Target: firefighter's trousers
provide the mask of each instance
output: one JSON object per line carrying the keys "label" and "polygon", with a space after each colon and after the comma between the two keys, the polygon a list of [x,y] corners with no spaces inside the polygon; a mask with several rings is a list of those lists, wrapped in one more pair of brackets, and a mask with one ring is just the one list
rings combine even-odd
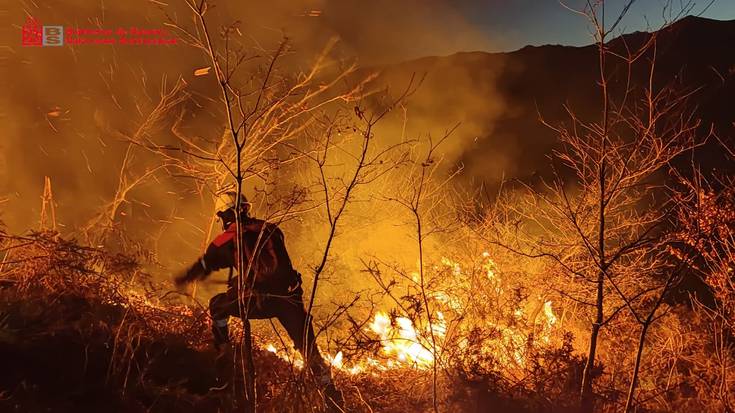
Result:
{"label": "firefighter's trousers", "polygon": [[227,326],[227,321],[230,316],[241,318],[246,314],[248,319],[258,319],[277,318],[293,342],[295,347],[301,354],[315,378],[323,385],[331,384],[331,376],[328,366],[316,348],[314,330],[310,319],[308,321],[303,301],[303,291],[300,286],[294,290],[283,294],[271,294],[257,293],[250,295],[245,294],[238,298],[237,288],[229,288],[227,292],[216,295],[210,301],[209,307],[213,325],[213,332],[216,344],[221,344],[229,340]]}

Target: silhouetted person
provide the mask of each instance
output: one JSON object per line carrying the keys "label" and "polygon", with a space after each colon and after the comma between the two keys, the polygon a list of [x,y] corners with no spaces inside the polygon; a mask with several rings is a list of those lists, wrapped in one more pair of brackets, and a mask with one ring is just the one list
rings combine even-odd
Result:
{"label": "silhouetted person", "polygon": [[[249,216],[250,205],[242,195],[240,213],[243,254],[243,267],[250,270],[252,286],[246,285],[248,277],[242,278],[242,273],[229,279],[227,292],[214,295],[209,304],[215,346],[219,349],[229,341],[228,320],[230,316],[252,319],[277,318],[305,360],[305,364],[324,388],[326,397],[341,405],[343,396],[333,385],[329,366],[316,348],[313,327],[305,310],[302,298],[301,276],[293,267],[285,246],[283,233],[276,225]],[[179,286],[207,277],[214,271],[226,268],[237,268],[237,239],[236,206],[237,194],[230,192],[220,199],[217,214],[222,221],[224,231],[214,239],[205,252],[188,270],[184,275],[175,278],[175,285]]]}

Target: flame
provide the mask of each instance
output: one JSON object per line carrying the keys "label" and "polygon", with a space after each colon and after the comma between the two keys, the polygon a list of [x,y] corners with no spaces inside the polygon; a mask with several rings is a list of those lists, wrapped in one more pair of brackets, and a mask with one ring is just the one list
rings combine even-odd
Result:
{"label": "flame", "polygon": [[[374,373],[391,369],[412,368],[423,370],[430,369],[441,355],[444,347],[466,349],[470,344],[467,333],[459,323],[467,318],[467,310],[472,297],[462,296],[475,291],[470,277],[464,273],[461,264],[448,258],[442,258],[440,264],[449,272],[447,288],[430,292],[429,297],[433,314],[430,320],[412,320],[408,315],[377,311],[364,331],[380,343],[380,358],[367,357],[348,361],[340,350],[333,356],[325,352],[321,352],[331,367],[348,374]],[[535,320],[526,320],[532,312],[530,307],[512,309],[510,314],[517,320],[517,324],[502,325],[480,318],[473,321],[475,326],[480,325],[497,329],[500,334],[494,342],[480,349],[480,354],[492,355],[500,362],[509,366],[523,366],[526,361],[527,344],[532,333],[541,344],[550,344],[558,321],[551,301],[539,300],[542,316]],[[499,297],[504,294],[502,273],[488,252],[483,252],[480,268],[486,287]],[[303,361],[299,353],[292,349],[280,349],[272,344],[266,344],[265,349],[299,368],[303,368]],[[455,286],[465,283],[465,293],[459,293]],[[523,322],[531,323],[526,332],[522,330]],[[409,275],[418,281],[418,272]],[[451,325],[454,337],[448,337]]]}
{"label": "flame", "polygon": [[387,355],[393,355],[399,363],[411,365],[423,368],[431,367],[434,361],[434,356],[425,340],[421,340],[415,329],[412,321],[406,317],[397,317],[394,324],[386,312],[379,312],[375,314],[373,321],[370,325],[370,330],[379,336],[382,346],[383,352]]}
{"label": "flame", "polygon": [[328,357],[330,364],[333,368],[340,369],[342,369],[343,365],[343,354],[341,351],[337,353],[335,357]]}
{"label": "flame", "polygon": [[557,318],[553,312],[552,303],[551,301],[547,301],[544,305],[544,313],[547,319],[547,324],[548,322],[549,326],[553,326],[557,322]]}

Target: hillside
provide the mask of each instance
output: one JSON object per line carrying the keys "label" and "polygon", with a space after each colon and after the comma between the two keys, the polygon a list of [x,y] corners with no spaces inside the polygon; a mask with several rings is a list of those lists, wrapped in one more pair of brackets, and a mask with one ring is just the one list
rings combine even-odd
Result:
{"label": "hillside", "polygon": [[[53,232],[34,233],[23,237],[9,236],[0,231],[0,242],[6,253],[0,269],[0,412],[243,412],[242,378],[239,345],[219,353],[212,347],[209,316],[201,305],[182,305],[170,287],[152,282],[132,257],[80,245]],[[502,406],[508,412],[564,411],[574,400],[573,380],[579,361],[568,345],[558,349],[551,348],[536,352],[526,374],[533,372],[535,382],[519,388],[486,367],[487,360],[454,364],[458,376],[442,382],[448,387],[446,405],[452,411],[481,412],[490,404]],[[344,368],[340,362],[332,361],[333,376],[344,394],[347,412],[392,412],[427,411],[432,401],[425,370],[399,363],[385,364],[378,354],[379,341],[361,348],[369,363]],[[309,377],[303,375],[302,361],[287,351],[285,342],[266,344],[261,336],[255,336],[254,356],[257,374],[258,412],[325,412],[322,397]],[[236,327],[233,336],[238,337],[243,329]],[[546,366],[541,373],[535,364]]]}
{"label": "hillside", "polygon": [[[458,157],[472,179],[492,183],[502,178],[528,176],[542,169],[557,140],[554,132],[539,122],[539,113],[548,124],[556,125],[569,120],[564,104],[583,119],[594,120],[600,106],[599,70],[596,46],[576,47],[549,45],[538,47],[526,47],[511,53],[469,52],[443,57],[428,57],[383,68],[384,79],[395,84],[405,83],[412,73],[427,75],[414,103],[419,119],[426,113],[433,113],[436,130],[462,121],[457,141],[460,146]],[[731,100],[735,93],[735,55],[730,47],[735,40],[735,21],[720,21],[689,16],[658,33],[654,87],[675,84],[678,90],[698,90],[692,99],[696,101],[696,115],[706,127],[712,123],[723,139],[733,139],[732,124],[735,119]],[[637,32],[613,39],[608,46],[620,54],[644,42],[652,34]],[[639,92],[648,84],[650,53],[636,63],[631,80],[632,87]],[[619,60],[610,64],[610,72],[618,75],[612,85],[613,93],[620,93],[625,83],[626,65]],[[702,157],[711,167],[723,167],[723,161],[712,148],[705,148]],[[488,161],[501,164],[502,168],[488,166]],[[476,109],[480,102],[490,108]]]}
{"label": "hillside", "polygon": [[[735,411],[735,194],[732,98],[735,94],[735,22],[688,17],[655,34],[639,32],[612,39],[606,47],[619,56],[654,37],[657,42],[628,69],[626,60],[612,58],[607,67],[613,101],[627,95],[624,115],[611,111],[610,128],[571,122],[581,133],[554,131],[549,126],[570,126],[568,110],[586,122],[599,122],[600,104],[596,47],[540,46],[504,53],[468,52],[346,72],[331,83],[355,91],[342,96],[323,83],[341,69],[328,53],[314,63],[316,75],[276,65],[274,57],[243,72],[255,112],[235,130],[232,115],[247,119],[238,93],[191,50],[167,60],[175,86],[163,75],[160,84],[126,60],[87,84],[82,67],[95,72],[115,49],[81,54],[77,79],[59,82],[56,73],[17,71],[56,87],[25,92],[30,79],[22,77],[11,90],[20,112],[0,155],[0,167],[19,172],[0,177],[0,255],[0,412],[243,412],[246,369],[242,337],[253,337],[258,412],[332,412],[322,396],[335,390],[326,374],[311,374],[291,342],[299,342],[299,328],[313,321],[317,344],[348,412],[670,412]],[[234,318],[246,305],[233,297],[236,284],[243,295],[251,273],[253,282],[275,280],[281,286],[252,295],[254,308],[252,326]],[[691,94],[661,116],[641,99],[650,86]],[[377,72],[366,91],[349,83],[367,71]],[[238,261],[243,283],[227,283],[227,269]],[[214,347],[214,338],[229,327],[233,344]],[[73,55],[60,50],[56,61],[48,54],[33,59],[59,64]],[[394,102],[411,78],[421,85]],[[228,193],[234,176],[244,200]],[[494,195],[500,181],[519,177]],[[308,316],[301,312],[302,299],[309,297]],[[456,175],[445,175],[459,164],[465,168]],[[557,172],[546,187],[535,184]],[[210,50],[211,65],[218,68],[217,54]],[[696,146],[712,130],[710,142]],[[686,117],[691,108],[699,124]]]}

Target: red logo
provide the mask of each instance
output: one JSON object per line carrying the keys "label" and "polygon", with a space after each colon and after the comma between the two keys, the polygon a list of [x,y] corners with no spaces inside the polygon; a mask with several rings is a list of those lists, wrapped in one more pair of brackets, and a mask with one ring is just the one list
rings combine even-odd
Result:
{"label": "red logo", "polygon": [[34,18],[29,16],[26,20],[25,24],[22,27],[22,46],[43,46],[43,29],[38,20]]}

